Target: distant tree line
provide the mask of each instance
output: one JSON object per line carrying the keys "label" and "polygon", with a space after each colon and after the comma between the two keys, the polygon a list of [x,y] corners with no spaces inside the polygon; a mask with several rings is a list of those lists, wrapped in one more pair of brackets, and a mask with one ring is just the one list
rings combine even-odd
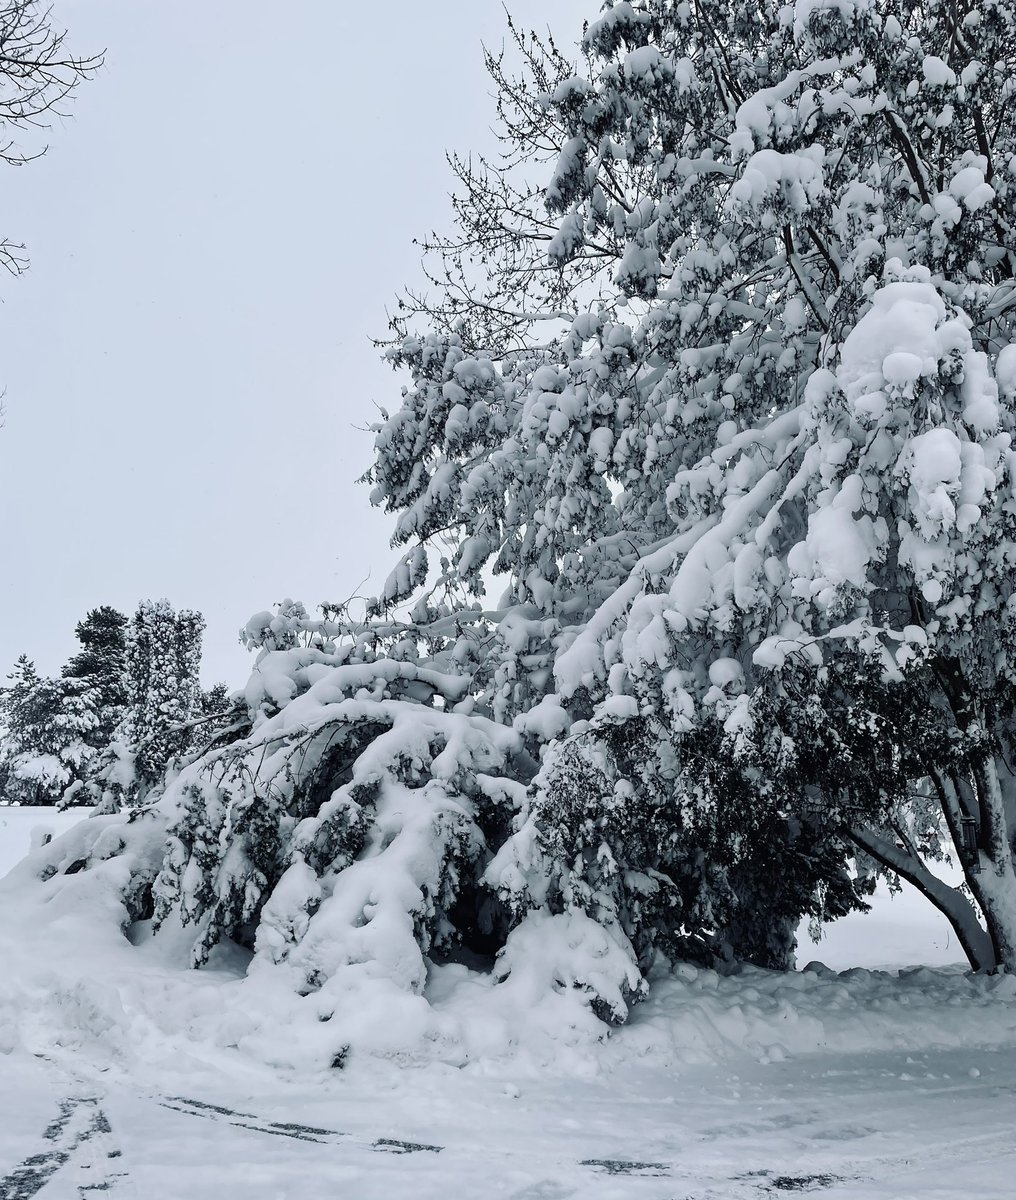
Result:
{"label": "distant tree line", "polygon": [[207,717],[228,707],[225,684],[203,691],[200,685],[201,648],[204,619],[198,611],[174,610],[166,600],[141,602],[132,618],[107,605],[92,609],[74,629],[81,648],[67,661],[58,677],[42,676],[29,656],[21,655],[0,692],[0,803],[17,805],[118,804],[138,797],[174,760],[192,748]]}

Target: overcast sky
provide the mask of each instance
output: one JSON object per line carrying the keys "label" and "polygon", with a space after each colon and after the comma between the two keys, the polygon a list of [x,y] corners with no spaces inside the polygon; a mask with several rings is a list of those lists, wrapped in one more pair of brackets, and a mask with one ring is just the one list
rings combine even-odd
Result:
{"label": "overcast sky", "polygon": [[[6,390],[0,440],[1,678],[22,650],[53,673],[76,647],[72,628],[88,609],[106,603],[130,613],[140,598],[163,598],[206,615],[204,678],[242,685],[250,662],[235,633],[249,615],[289,595],[313,604],[379,587],[390,564],[389,518],[373,511],[355,478],[369,465],[373,404],[396,405],[399,385],[368,340],[386,332],[385,310],[401,286],[419,277],[412,237],[449,224],[447,149],[489,150],[493,112],[480,44],[501,45],[506,21],[498,0],[390,0],[371,6],[339,0],[172,0],[56,0],[54,16],[79,54],[106,49],[104,69],[78,92],[72,115],[45,134],[48,156],[22,169],[4,168],[0,234],[28,244],[32,269],[20,280],[0,280],[0,383]],[[575,43],[597,0],[518,0],[510,6],[520,25],[552,28],[563,45]]]}

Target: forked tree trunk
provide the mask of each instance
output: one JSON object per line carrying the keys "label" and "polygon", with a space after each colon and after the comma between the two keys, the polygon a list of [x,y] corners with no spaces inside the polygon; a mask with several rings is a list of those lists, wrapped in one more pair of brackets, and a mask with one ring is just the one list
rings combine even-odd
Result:
{"label": "forked tree trunk", "polygon": [[[912,884],[947,917],[974,970],[1003,970],[1016,973],[1016,873],[1013,856],[1013,818],[1016,813],[1016,783],[1003,762],[987,756],[968,775],[957,772],[935,773],[932,777],[954,845],[955,855],[963,870],[965,882],[976,902],[977,909],[962,891],[943,882],[916,856],[866,825],[851,826],[850,836],[865,852]],[[962,819],[973,818],[976,823],[976,851],[972,853],[962,845]]]}
{"label": "forked tree trunk", "polygon": [[926,897],[948,920],[973,969],[979,971],[993,970],[997,964],[993,941],[982,924],[973,905],[962,891],[947,884],[931,872],[922,860],[902,849],[879,832],[858,824],[850,827],[849,836],[865,853],[910,883]]}

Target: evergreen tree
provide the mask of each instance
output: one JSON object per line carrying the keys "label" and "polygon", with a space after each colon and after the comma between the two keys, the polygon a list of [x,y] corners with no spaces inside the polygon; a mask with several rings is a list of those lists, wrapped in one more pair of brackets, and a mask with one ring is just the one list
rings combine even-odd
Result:
{"label": "evergreen tree", "polygon": [[4,803],[24,805],[55,805],[86,769],[92,753],[91,739],[98,721],[92,691],[80,680],[40,678],[32,661],[22,654],[9,678],[12,683],[0,693],[4,731],[0,752],[0,782]]}
{"label": "evergreen tree", "polygon": [[67,661],[62,672],[64,677],[84,680],[95,691],[95,705],[99,721],[93,736],[97,748],[108,744],[123,716],[126,700],[126,640],[127,618],[111,606],[101,606],[90,611],[74,630],[82,648]]}
{"label": "evergreen tree", "polygon": [[82,649],[66,663],[60,680],[41,679],[27,656],[21,657],[0,702],[5,729],[2,754],[5,793],[10,802],[49,804],[100,804],[106,809],[117,809],[126,799],[135,800],[196,744],[217,740],[236,717],[223,684],[203,694],[199,681],[203,617],[189,610],[176,613],[166,601],[141,603],[132,622],[108,605],[91,611],[75,629]]}
{"label": "evergreen tree", "polygon": [[227,684],[220,681],[208,689],[202,690],[199,705],[200,712],[203,717],[210,717],[224,712],[230,708],[230,692]]}
{"label": "evergreen tree", "polygon": [[[204,624],[201,614],[185,610],[176,613],[167,601],[142,601],[130,622],[111,609],[96,610],[84,624],[90,645],[68,665],[68,669],[92,669],[97,673],[87,677],[112,698],[123,698],[118,709],[111,704],[111,716],[119,716],[115,725],[105,721],[86,777],[64,798],[69,802],[94,804],[104,813],[135,805],[195,747],[214,740],[212,732],[220,733],[234,715],[226,702],[213,712],[207,711],[200,685],[201,638]],[[119,658],[121,672],[114,668]]]}
{"label": "evergreen tree", "polygon": [[200,675],[201,641],[204,625],[201,614],[187,610],[174,611],[167,600],[141,602],[127,629],[126,648],[126,710],[123,739],[132,750],[138,785],[144,789],[158,780],[174,758],[186,752],[193,740],[191,723],[200,715]]}
{"label": "evergreen tree", "polygon": [[[26,654],[22,654],[7,677],[9,684],[0,689],[0,774],[0,796],[5,804],[17,802],[8,791],[8,785],[12,783],[11,776],[12,762],[16,755],[14,742],[20,723],[20,714],[23,710],[27,700],[39,682],[39,677],[34,663]],[[19,786],[14,780],[13,786],[16,792]]]}
{"label": "evergreen tree", "polygon": [[13,716],[25,703],[40,681],[40,677],[33,661],[26,654],[22,654],[7,677],[10,683],[0,690],[0,707],[3,713],[5,726],[9,726]]}

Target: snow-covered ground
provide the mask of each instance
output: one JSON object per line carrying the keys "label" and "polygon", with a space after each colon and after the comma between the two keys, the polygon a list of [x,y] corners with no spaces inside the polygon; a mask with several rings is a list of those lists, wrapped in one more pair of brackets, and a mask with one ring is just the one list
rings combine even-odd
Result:
{"label": "snow-covered ground", "polygon": [[764,1067],[750,1060],[724,1066],[670,1069],[632,1066],[587,1078],[523,1078],[446,1070],[415,1071],[386,1064],[308,1086],[233,1073],[224,1077],[211,1064],[185,1063],[160,1086],[73,1070],[66,1064],[20,1056],[6,1062],[4,1118],[0,1126],[0,1195],[9,1200],[33,1195],[34,1181],[48,1175],[39,1200],[72,1200],[106,1191],[111,1197],[270,1200],[381,1200],[509,1197],[513,1200],[744,1200],[807,1191],[826,1197],[1002,1200],[1011,1197],[1016,1160],[1012,1139],[1016,1052],[931,1050],[915,1053],[815,1055]]}
{"label": "snow-covered ground", "polygon": [[86,816],[90,810],[79,808],[62,811],[50,808],[12,807],[0,805],[0,879],[37,844],[43,835],[55,836],[71,828]]}
{"label": "snow-covered ground", "polygon": [[[658,984],[627,1026],[606,1040],[456,1062],[351,1057],[342,1069],[311,1073],[275,1067],[230,1045],[229,1029],[243,1029],[242,961],[220,954],[209,971],[182,971],[170,939],[132,947],[114,931],[90,931],[70,908],[51,918],[43,947],[24,934],[34,917],[15,892],[0,888],[0,1200],[82,1200],[104,1191],[112,1197],[267,1200],[509,1197],[513,1199],[738,1200],[809,1191],[824,1197],[1011,1197],[1016,1169],[1016,979],[970,979],[960,969],[904,971],[900,977],[859,969],[838,975],[818,968],[786,976],[756,970],[732,979],[685,967]],[[948,958],[948,942],[916,900],[888,900],[803,955],[846,966],[845,955],[893,965]],[[0,809],[0,876],[27,847],[31,826],[71,824],[76,815]]]}

